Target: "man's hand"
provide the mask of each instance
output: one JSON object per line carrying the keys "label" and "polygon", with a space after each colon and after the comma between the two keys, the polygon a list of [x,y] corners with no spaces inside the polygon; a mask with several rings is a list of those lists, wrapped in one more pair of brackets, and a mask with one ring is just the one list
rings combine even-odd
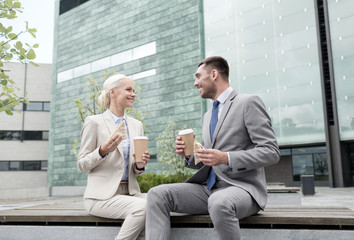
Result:
{"label": "man's hand", "polygon": [[[140,169],[145,168],[145,167],[149,161],[150,157],[150,153],[146,151],[145,152],[142,156],[143,158],[143,162],[135,162],[138,169]],[[135,158],[135,154],[133,154],[134,159]]]}
{"label": "man's hand", "polygon": [[214,166],[222,164],[228,164],[228,154],[225,152],[220,151],[216,149],[199,149],[195,154],[199,159],[200,161],[204,163],[204,165],[210,166]]}
{"label": "man's hand", "polygon": [[183,140],[182,142],[182,138],[179,136],[177,136],[176,139],[175,143],[175,147],[176,151],[175,152],[179,155],[183,157],[185,157],[189,158],[191,156],[185,156],[184,152],[185,144]]}
{"label": "man's hand", "polygon": [[99,150],[99,154],[102,156],[111,152],[115,150],[122,140],[123,136],[120,134],[116,134],[106,140],[106,142],[101,145]]}

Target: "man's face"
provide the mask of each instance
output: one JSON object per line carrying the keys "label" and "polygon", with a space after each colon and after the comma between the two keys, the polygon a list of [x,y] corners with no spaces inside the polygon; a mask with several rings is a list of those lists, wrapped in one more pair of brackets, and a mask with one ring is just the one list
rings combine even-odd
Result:
{"label": "man's face", "polygon": [[200,93],[200,96],[203,98],[209,98],[213,99],[216,93],[216,87],[212,77],[213,71],[210,71],[208,74],[208,69],[206,68],[204,63],[203,65],[199,66],[195,74],[196,79],[194,83],[194,86],[198,88]]}

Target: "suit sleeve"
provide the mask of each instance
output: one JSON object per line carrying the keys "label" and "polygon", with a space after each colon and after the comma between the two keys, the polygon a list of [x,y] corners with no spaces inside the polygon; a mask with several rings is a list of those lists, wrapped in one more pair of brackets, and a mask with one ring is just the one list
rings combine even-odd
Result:
{"label": "suit sleeve", "polygon": [[277,163],[280,157],[279,149],[274,132],[272,128],[270,118],[261,99],[257,96],[249,97],[249,100],[243,110],[244,123],[249,136],[250,141],[252,142],[252,147],[242,150],[229,152],[232,169],[233,172],[242,172],[268,166]]}
{"label": "suit sleeve", "polygon": [[185,163],[185,167],[193,169],[199,169],[203,166],[205,165],[201,162],[199,162],[196,166],[195,163],[194,154],[192,154],[188,160],[186,158],[184,159]]}
{"label": "suit sleeve", "polygon": [[78,156],[77,165],[80,172],[87,172],[91,170],[101,163],[106,158],[102,158],[99,153],[99,146],[97,146],[97,132],[98,124],[90,117],[86,117],[81,133],[81,144]]}

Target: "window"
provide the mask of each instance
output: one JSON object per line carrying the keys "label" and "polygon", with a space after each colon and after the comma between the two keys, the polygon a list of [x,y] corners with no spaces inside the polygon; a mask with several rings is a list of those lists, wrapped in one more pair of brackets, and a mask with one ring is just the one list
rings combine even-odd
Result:
{"label": "window", "polygon": [[44,102],[38,101],[40,102],[34,101],[32,101],[28,103],[30,104],[24,104],[23,109],[25,111],[50,111],[50,102]]}
{"label": "window", "polygon": [[59,15],[60,14],[62,14],[82,4],[83,3],[87,2],[89,0],[61,0],[60,3]]}
{"label": "window", "polygon": [[[14,141],[27,140],[48,140],[49,138],[49,131],[0,131],[0,140],[10,140]],[[22,140],[21,135],[23,132],[23,138]]]}
{"label": "window", "polygon": [[29,104],[25,105],[25,107],[26,105],[25,110],[30,111],[42,111],[42,104],[43,106],[42,102],[30,102]]}
{"label": "window", "polygon": [[44,102],[43,105],[43,111],[50,111],[50,102]]}
{"label": "window", "polygon": [[41,161],[41,170],[43,171],[47,171],[48,167],[48,161]]}
{"label": "window", "polygon": [[0,164],[0,171],[8,171],[9,169],[9,162],[7,161],[1,161]]}
{"label": "window", "polygon": [[47,171],[47,167],[48,163],[47,161],[0,161],[0,171]]}
{"label": "window", "polygon": [[0,140],[21,140],[21,131],[0,131]]}
{"label": "window", "polygon": [[293,176],[293,181],[301,181],[301,175],[314,175],[316,181],[328,181],[328,168],[326,148],[324,147],[310,147],[306,148],[293,148],[292,151]]}
{"label": "window", "polygon": [[24,140],[48,140],[49,132],[47,131],[24,131]]}
{"label": "window", "polygon": [[24,161],[23,164],[23,170],[27,171],[34,170],[40,170],[41,168],[41,162],[39,161]]}
{"label": "window", "polygon": [[10,161],[9,168],[10,171],[18,171],[23,169],[23,162],[17,161]]}

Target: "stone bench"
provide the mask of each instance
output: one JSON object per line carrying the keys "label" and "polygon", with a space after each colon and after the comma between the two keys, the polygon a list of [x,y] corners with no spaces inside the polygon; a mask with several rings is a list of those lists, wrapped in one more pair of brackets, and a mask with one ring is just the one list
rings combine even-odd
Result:
{"label": "stone bench", "polygon": [[[89,240],[98,239],[114,239],[123,220],[119,219],[107,219],[88,215],[83,206],[82,198],[69,198],[44,204],[40,204],[22,208],[0,211],[0,236],[10,236],[6,239],[12,240],[19,239],[27,240],[34,239],[47,239],[51,240],[62,239],[72,239],[70,240],[83,239]],[[338,239],[353,239],[354,229],[354,212],[349,209],[342,207],[294,206],[276,206],[268,205],[265,210],[256,215],[245,218],[240,221],[242,235],[247,239],[286,239],[291,237],[293,239],[328,239],[332,236]],[[215,239],[212,222],[208,215],[191,215],[171,213],[172,234],[171,239]]]}

